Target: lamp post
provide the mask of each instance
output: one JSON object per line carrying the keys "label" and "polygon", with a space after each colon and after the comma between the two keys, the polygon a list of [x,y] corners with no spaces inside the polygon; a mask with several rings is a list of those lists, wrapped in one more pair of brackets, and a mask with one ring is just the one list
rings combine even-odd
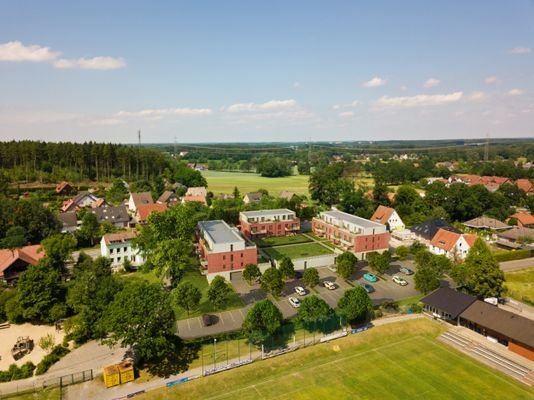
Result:
{"label": "lamp post", "polygon": [[214,369],[216,369],[216,344],[217,340],[218,339],[214,338],[214,349],[213,353],[214,365]]}

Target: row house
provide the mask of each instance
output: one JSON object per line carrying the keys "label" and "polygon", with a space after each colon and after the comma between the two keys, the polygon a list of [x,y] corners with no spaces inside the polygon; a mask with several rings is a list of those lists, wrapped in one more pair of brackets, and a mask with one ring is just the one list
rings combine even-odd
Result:
{"label": "row house", "polygon": [[274,209],[270,210],[248,211],[239,213],[240,229],[242,234],[249,238],[257,238],[273,236],[284,236],[294,234],[300,232],[300,221],[295,212],[288,209]]}
{"label": "row house", "polygon": [[365,259],[367,253],[374,252],[382,252],[388,250],[389,246],[390,234],[387,230],[385,225],[373,221],[336,210],[322,212],[312,220],[312,229],[314,234],[332,241],[337,245],[353,252],[360,259]]}
{"label": "row house", "polygon": [[223,220],[213,220],[211,221],[202,221],[198,223],[198,239],[199,237],[198,250],[202,266],[207,272],[207,277],[210,282],[217,275],[224,276],[227,280],[231,280],[231,276],[234,271],[242,271],[247,264],[257,265],[257,247],[252,243],[246,240],[239,232],[237,228],[231,227]]}

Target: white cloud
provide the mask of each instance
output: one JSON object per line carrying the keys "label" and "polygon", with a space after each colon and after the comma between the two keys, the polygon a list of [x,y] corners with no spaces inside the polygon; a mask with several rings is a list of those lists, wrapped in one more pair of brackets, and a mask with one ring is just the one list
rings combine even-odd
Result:
{"label": "white cloud", "polygon": [[55,60],[61,53],[51,51],[49,47],[43,47],[36,45],[26,46],[19,41],[13,41],[1,44],[0,45],[0,61],[19,62],[49,62]]}
{"label": "white cloud", "polygon": [[339,110],[345,108],[351,108],[359,106],[361,103],[357,100],[355,100],[350,103],[344,104],[336,104],[331,107],[335,110]]}
{"label": "white cloud", "polygon": [[514,88],[507,92],[507,95],[512,96],[519,96],[525,94],[526,92],[525,90],[517,88]]}
{"label": "white cloud", "polygon": [[227,107],[223,107],[222,110],[228,112],[232,113],[245,112],[265,112],[272,111],[293,109],[297,106],[297,102],[293,99],[289,99],[287,100],[273,100],[263,103],[239,103],[231,105]]}
{"label": "white cloud", "polygon": [[350,111],[344,111],[346,112],[342,112],[338,113],[338,116],[344,118],[349,118],[354,116],[354,112]]}
{"label": "white cloud", "polygon": [[98,70],[111,70],[123,68],[126,66],[126,61],[122,58],[117,58],[105,56],[88,58],[68,59],[60,59],[56,60],[53,64],[55,68],[62,69],[75,69]]}
{"label": "white cloud", "polygon": [[424,107],[445,105],[458,102],[463,98],[463,92],[455,92],[450,94],[430,95],[421,95],[398,97],[383,96],[374,102],[374,105],[381,108],[407,108]]}
{"label": "white cloud", "polygon": [[374,77],[368,81],[367,81],[362,84],[365,88],[366,87],[370,88],[383,86],[385,85],[387,81],[386,80],[379,77]]}
{"label": "white cloud", "polygon": [[486,98],[486,94],[485,93],[481,91],[476,91],[478,92],[473,92],[468,98],[468,100],[475,101],[480,101],[485,99]]}
{"label": "white cloud", "polygon": [[434,78],[430,78],[426,80],[423,86],[425,87],[423,88],[432,88],[437,86],[442,82],[438,79]]}
{"label": "white cloud", "polygon": [[532,49],[527,47],[516,47],[512,49],[511,49],[510,53],[518,55],[521,54],[526,54],[531,53]]}
{"label": "white cloud", "polygon": [[212,110],[207,108],[167,108],[163,109],[147,109],[133,112],[129,111],[120,111],[115,114],[114,118],[135,117],[150,119],[158,119],[163,117],[174,116],[201,116],[210,115],[212,112]]}
{"label": "white cloud", "polygon": [[6,42],[0,45],[0,61],[15,62],[51,63],[55,68],[62,69],[108,70],[118,69],[125,67],[126,63],[125,59],[106,56],[100,56],[89,58],[83,57],[75,59],[60,58],[62,52],[51,51],[50,48],[36,45],[27,46],[19,41]]}
{"label": "white cloud", "polygon": [[489,76],[491,77],[487,77],[484,81],[485,83],[490,85],[493,84],[497,83],[497,81],[498,81],[496,76]]}

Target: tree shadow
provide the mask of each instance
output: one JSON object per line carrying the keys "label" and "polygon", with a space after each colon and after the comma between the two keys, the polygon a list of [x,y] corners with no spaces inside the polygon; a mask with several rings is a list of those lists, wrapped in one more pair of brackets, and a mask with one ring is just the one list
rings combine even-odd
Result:
{"label": "tree shadow", "polygon": [[201,347],[201,343],[185,343],[178,337],[172,336],[167,338],[169,345],[165,354],[159,358],[145,362],[142,366],[147,368],[148,372],[152,375],[166,378],[173,375],[187,371],[194,360],[199,358],[199,354]]}

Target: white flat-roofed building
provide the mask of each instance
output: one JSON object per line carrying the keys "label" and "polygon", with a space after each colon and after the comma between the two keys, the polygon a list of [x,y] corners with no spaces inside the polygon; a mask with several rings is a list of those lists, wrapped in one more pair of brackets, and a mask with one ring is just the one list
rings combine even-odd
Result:
{"label": "white flat-roofed building", "polygon": [[273,209],[267,210],[248,211],[240,212],[239,218],[240,222],[240,230],[247,238],[254,238],[274,236],[284,236],[300,232],[300,221],[295,212],[288,209]]}

